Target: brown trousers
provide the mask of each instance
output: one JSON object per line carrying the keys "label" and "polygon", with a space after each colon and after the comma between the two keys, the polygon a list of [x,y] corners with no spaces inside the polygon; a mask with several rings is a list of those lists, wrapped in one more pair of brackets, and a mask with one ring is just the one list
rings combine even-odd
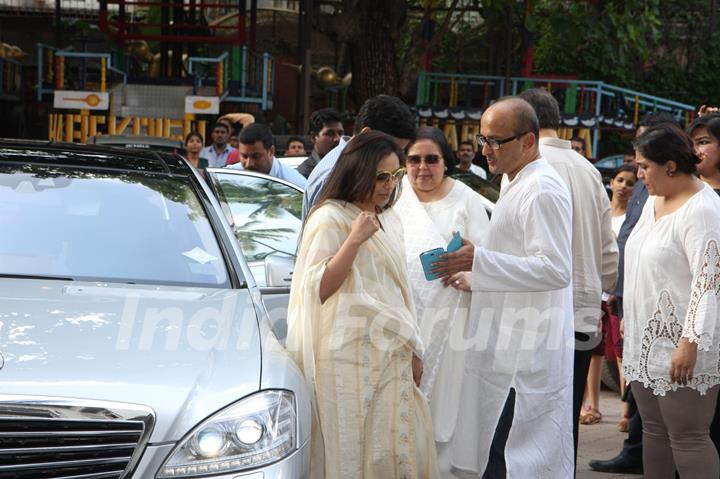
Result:
{"label": "brown trousers", "polygon": [[658,396],[638,382],[633,382],[631,387],[642,419],[643,429],[643,454],[644,474],[646,479],[674,479],[676,469],[681,479],[701,479],[708,478],[717,479],[720,474],[720,461],[717,450],[709,437],[709,429],[713,419],[720,386],[712,387],[704,396],[694,389],[684,388],[667,392],[665,396]]}

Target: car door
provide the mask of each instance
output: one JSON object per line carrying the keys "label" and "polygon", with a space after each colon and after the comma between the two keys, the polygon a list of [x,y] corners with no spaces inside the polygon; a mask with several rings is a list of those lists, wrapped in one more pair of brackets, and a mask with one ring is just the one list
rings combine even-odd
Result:
{"label": "car door", "polygon": [[260,289],[276,335],[283,342],[287,331],[287,309],[298,240],[302,227],[301,215],[303,190],[290,182],[254,172],[225,168],[214,168],[206,170],[248,263],[254,278]]}

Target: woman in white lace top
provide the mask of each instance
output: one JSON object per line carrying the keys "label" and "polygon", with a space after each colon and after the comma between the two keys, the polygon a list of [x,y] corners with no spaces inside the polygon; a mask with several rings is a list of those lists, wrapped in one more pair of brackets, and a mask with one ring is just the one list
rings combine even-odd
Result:
{"label": "woman in white lace top", "polygon": [[637,402],[643,421],[643,461],[647,478],[674,478],[676,468],[681,477],[716,479],[720,474],[718,454],[708,434],[718,395],[720,380],[718,339],[720,283],[720,197],[695,175],[698,158],[694,155],[690,138],[675,125],[667,123],[651,127],[635,141],[640,178],[645,182],[650,195],[642,214],[626,245],[625,276],[625,318],[624,371]]}

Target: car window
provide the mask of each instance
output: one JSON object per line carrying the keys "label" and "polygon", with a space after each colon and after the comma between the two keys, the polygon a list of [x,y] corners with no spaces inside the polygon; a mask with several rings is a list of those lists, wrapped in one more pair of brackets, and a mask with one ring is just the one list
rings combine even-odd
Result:
{"label": "car window", "polygon": [[235,234],[252,270],[256,282],[261,286],[265,286],[264,261],[269,255],[280,255],[286,257],[294,257],[301,229],[302,191],[294,187],[269,177],[254,176],[240,172],[213,172],[212,177],[221,201],[229,210]]}
{"label": "car window", "polygon": [[125,171],[84,169],[70,167],[24,164],[0,165],[0,274],[97,280],[119,282],[220,287],[229,287],[229,276],[221,250],[209,220],[189,180],[165,175],[139,174]]}
{"label": "car window", "polygon": [[597,167],[608,168],[617,168],[622,164],[623,160],[622,154],[620,157],[616,156],[605,158],[597,162],[596,165]]}
{"label": "car window", "polygon": [[457,172],[452,175],[454,179],[459,180],[484,197],[494,203],[498,202],[500,189],[499,186],[472,173]]}

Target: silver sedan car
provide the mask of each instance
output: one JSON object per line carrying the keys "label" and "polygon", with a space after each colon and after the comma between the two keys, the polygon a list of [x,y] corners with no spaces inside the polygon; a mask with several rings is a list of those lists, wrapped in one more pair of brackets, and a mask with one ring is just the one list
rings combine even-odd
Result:
{"label": "silver sedan car", "polygon": [[209,185],[178,156],[58,144],[0,141],[0,478],[36,479],[173,478],[269,479],[307,477],[309,463],[310,397],[302,376],[271,330],[267,308],[237,239]]}

